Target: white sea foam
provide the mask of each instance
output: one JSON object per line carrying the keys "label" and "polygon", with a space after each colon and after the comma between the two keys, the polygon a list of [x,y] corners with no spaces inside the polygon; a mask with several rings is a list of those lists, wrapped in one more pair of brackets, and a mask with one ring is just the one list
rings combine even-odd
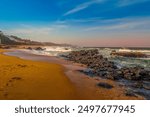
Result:
{"label": "white sea foam", "polygon": [[55,46],[47,46],[43,48],[45,48],[45,52],[46,51],[52,52],[50,51],[55,52],[68,52],[72,51],[72,48],[71,47],[67,47]]}
{"label": "white sea foam", "polygon": [[124,49],[120,49],[117,51],[122,52],[137,52],[146,53],[150,53],[150,50],[136,50]]}
{"label": "white sea foam", "polygon": [[[106,49],[96,48],[99,49],[100,54],[112,61],[116,63],[119,67],[119,65],[122,66],[138,66],[136,65],[144,67],[149,68],[150,64],[150,50],[144,50],[140,49],[136,50],[135,48],[135,50],[131,49],[133,50],[127,49],[129,50],[125,49],[118,49],[108,48]],[[64,54],[66,54],[72,51],[80,50],[84,49],[86,50],[90,48],[78,48],[57,46],[46,46],[41,48],[45,49],[43,50],[38,50],[32,49],[34,50],[29,50],[25,49],[24,51],[26,51],[26,52],[38,55],[53,56],[58,56]],[[140,52],[144,53],[148,55],[148,58],[130,58],[122,57],[112,58],[110,54],[112,50],[120,51],[129,52],[133,51]]]}
{"label": "white sea foam", "polygon": [[38,50],[32,49],[34,50],[27,50],[27,49],[23,51],[27,51],[26,52],[38,55],[54,56],[57,56],[61,54],[71,52],[73,48],[69,47],[55,46],[46,46],[41,48],[44,50]]}

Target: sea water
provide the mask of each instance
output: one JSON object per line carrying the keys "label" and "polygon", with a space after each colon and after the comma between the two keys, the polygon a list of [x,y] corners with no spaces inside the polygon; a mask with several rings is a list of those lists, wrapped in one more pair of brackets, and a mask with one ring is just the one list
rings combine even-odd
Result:
{"label": "sea water", "polygon": [[[98,48],[100,47],[94,48],[85,48],[79,47],[63,46],[46,46],[41,48],[43,48],[43,50],[24,50],[30,52],[34,54],[40,55],[53,56],[59,56],[68,54],[72,51],[86,50],[91,49],[97,49],[99,50],[99,54],[103,55],[104,57],[108,58],[108,60],[112,61],[119,67],[134,67],[138,66],[143,67],[147,69],[150,69],[150,48],[133,48],[129,49],[115,48]],[[117,52],[140,52],[145,54],[149,57],[145,58],[140,58],[126,57],[114,56],[116,57],[111,56],[111,52],[115,50]]]}

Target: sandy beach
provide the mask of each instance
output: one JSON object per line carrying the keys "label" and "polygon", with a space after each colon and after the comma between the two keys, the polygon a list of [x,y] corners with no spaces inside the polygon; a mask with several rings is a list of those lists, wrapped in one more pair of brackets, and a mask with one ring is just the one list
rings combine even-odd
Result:
{"label": "sandy beach", "polygon": [[[3,100],[58,100],[92,100],[110,99],[108,100],[115,99],[143,99],[142,97],[126,96],[124,87],[121,86],[114,81],[111,80],[92,78],[78,71],[86,68],[82,65],[78,64],[62,59],[55,57],[44,56],[36,55],[31,54],[14,50],[11,52],[7,52],[4,56],[5,50],[0,50],[0,86],[0,99]],[[112,89],[108,89],[96,86],[100,82],[106,82],[111,85],[114,87]],[[18,54],[14,54],[16,57],[13,56],[13,51],[14,53],[18,52]],[[11,54],[12,52],[12,56],[10,56]]]}
{"label": "sandy beach", "polygon": [[7,56],[0,54],[0,73],[1,71],[0,80],[0,99],[37,99],[76,99],[76,93],[75,89],[71,84],[67,77],[64,75],[63,70],[61,66],[56,64],[48,64],[44,62],[37,62],[19,59],[19,58]]}

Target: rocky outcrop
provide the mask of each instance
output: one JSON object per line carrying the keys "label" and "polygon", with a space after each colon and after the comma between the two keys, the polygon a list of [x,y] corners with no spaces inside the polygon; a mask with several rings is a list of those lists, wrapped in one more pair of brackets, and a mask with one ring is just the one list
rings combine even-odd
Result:
{"label": "rocky outcrop", "polygon": [[147,56],[147,55],[140,52],[119,52],[113,51],[112,50],[111,55],[116,56],[130,57],[139,58],[146,58]]}
{"label": "rocky outcrop", "polygon": [[40,47],[36,47],[35,50],[41,51],[46,50],[44,48]]}
{"label": "rocky outcrop", "polygon": [[[112,62],[102,56],[97,49],[93,49],[95,50],[84,50],[71,52],[69,55],[64,56],[62,57],[66,57],[69,60],[86,65],[88,69],[80,71],[87,75],[92,76],[90,77],[97,76],[103,78],[114,80],[118,80],[118,83],[125,87],[126,88],[125,93],[126,96],[132,96],[136,97],[140,95],[141,96],[142,96],[146,99],[150,99],[150,91],[149,93],[150,87],[150,71],[140,67],[129,67],[117,68],[117,66]],[[113,86],[107,83],[103,83],[101,82],[97,84],[98,87],[103,88],[109,89],[113,88]]]}
{"label": "rocky outcrop", "polygon": [[129,68],[123,67],[125,68],[120,68],[122,69],[118,70],[119,71],[121,76],[126,79],[131,80],[148,80],[146,81],[150,80],[150,71],[146,71],[145,69],[140,67],[135,67]]}
{"label": "rocky outcrop", "polygon": [[34,50],[41,51],[45,50],[45,48],[39,47],[27,47],[26,49],[30,50]]}
{"label": "rocky outcrop", "polygon": [[89,69],[90,67],[90,72],[88,73],[98,76],[113,80],[123,79],[132,80],[144,80],[149,81],[150,79],[150,71],[145,70],[144,68],[138,67],[126,68],[126,67],[119,69],[114,63],[110,61],[106,58],[105,58],[101,55],[99,53],[97,49],[93,49],[95,50],[88,50],[74,51],[70,53],[70,54],[66,56],[69,60],[86,65]]}

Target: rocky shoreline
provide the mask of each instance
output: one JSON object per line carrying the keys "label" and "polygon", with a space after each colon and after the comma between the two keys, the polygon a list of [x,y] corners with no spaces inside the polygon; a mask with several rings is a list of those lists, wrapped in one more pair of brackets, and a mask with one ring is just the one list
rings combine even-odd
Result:
{"label": "rocky shoreline", "polygon": [[148,56],[147,55],[140,52],[120,52],[112,51],[111,54],[113,56],[117,56],[128,57],[141,58],[147,58]]}
{"label": "rocky shoreline", "polygon": [[[122,80],[133,81],[132,87],[137,88],[148,90],[150,91],[150,87],[148,85],[147,87],[147,82],[150,83],[150,71],[147,70],[141,67],[126,67],[118,68],[115,64],[114,62],[110,61],[106,58],[105,58],[101,55],[97,49],[94,49],[90,50],[86,50],[74,51],[70,53],[69,54],[64,56],[66,58],[71,61],[75,61],[74,62],[86,65],[88,69],[85,71],[81,71],[88,75],[97,76],[104,78],[114,80],[118,80],[116,81]],[[129,96],[129,91],[127,93]],[[145,83],[146,81],[146,85]]]}

